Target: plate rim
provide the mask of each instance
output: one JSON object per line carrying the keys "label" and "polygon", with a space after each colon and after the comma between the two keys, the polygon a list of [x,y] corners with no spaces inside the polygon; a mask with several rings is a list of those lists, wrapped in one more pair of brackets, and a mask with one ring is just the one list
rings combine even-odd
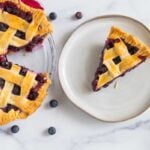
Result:
{"label": "plate rim", "polygon": [[65,94],[71,103],[72,103],[78,108],[86,113],[90,116],[100,121],[111,123],[114,123],[126,121],[134,118],[137,117],[145,112],[150,106],[149,104],[144,110],[143,110],[135,115],[134,115],[131,117],[125,119],[121,119],[114,121],[116,120],[108,120],[102,119],[97,115],[95,115],[82,107],[78,104],[74,102],[75,101],[71,99],[74,99],[70,94],[66,92],[66,89],[64,85],[63,84],[63,80],[61,75],[62,69],[61,65],[63,60],[64,50],[65,52],[66,45],[75,32],[81,27],[86,24],[90,22],[98,19],[115,18],[123,18],[128,19],[135,22],[143,27],[150,34],[150,30],[145,24],[138,20],[131,17],[125,15],[115,14],[109,14],[107,15],[103,15],[92,18],[85,21],[75,28],[65,43],[63,48],[61,52],[58,64],[58,72],[59,80],[61,84],[61,86]]}

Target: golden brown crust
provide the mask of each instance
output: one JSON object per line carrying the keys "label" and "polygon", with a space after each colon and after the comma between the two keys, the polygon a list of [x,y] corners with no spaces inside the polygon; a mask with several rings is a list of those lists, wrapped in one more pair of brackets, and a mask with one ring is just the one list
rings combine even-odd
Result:
{"label": "golden brown crust", "polygon": [[[11,2],[12,2],[17,5],[17,7],[26,12],[30,12],[32,15],[32,22],[30,23],[26,21],[20,17],[14,15],[2,10],[0,10],[0,22],[7,24],[9,26],[8,30],[4,32],[0,31],[0,54],[5,54],[7,51],[9,45],[16,47],[22,47],[26,45],[30,42],[31,42],[34,37],[39,36],[44,38],[47,34],[52,32],[53,28],[51,22],[50,24],[43,10],[39,9],[33,8],[25,4],[19,0],[9,0]],[[22,39],[15,36],[15,34],[18,30],[23,32],[27,34],[25,34],[25,39]],[[8,1],[8,0],[0,0],[0,3],[3,3]]]}
{"label": "golden brown crust", "polygon": [[[47,92],[48,88],[51,83],[48,73],[42,74],[42,75],[46,81],[40,88],[38,91],[38,97],[34,100],[30,100],[27,98],[29,94],[31,89],[36,87],[38,83],[35,79],[36,75],[34,72],[28,71],[25,77],[19,74],[19,72],[21,68],[20,66],[13,64],[11,70],[10,70],[0,67],[0,78],[2,78],[5,80],[5,84],[3,88],[0,91],[0,125],[3,125],[8,123],[14,120],[18,119],[22,119],[27,117],[37,110],[37,109],[41,104],[47,94]],[[21,87],[21,91],[20,95],[16,95],[12,93],[12,90],[14,86],[15,83]],[[11,109],[11,110],[7,112],[3,111],[3,107],[4,109],[8,104],[12,104],[11,105],[16,107],[20,109],[18,110]],[[7,75],[8,73],[8,77]],[[20,79],[19,77],[20,75]],[[17,79],[18,77],[18,81]]]}
{"label": "golden brown crust", "polygon": [[0,124],[1,126],[9,123],[15,120],[19,119],[23,119],[27,117],[28,115],[26,113],[12,110],[10,112],[6,113],[1,110],[0,111]]}
{"label": "golden brown crust", "polygon": [[108,38],[110,38],[114,39],[118,37],[124,39],[127,43],[137,47],[139,48],[139,50],[137,54],[138,55],[143,56],[150,57],[150,47],[149,47],[136,37],[130,34],[125,32],[119,28],[114,26],[111,28],[111,30],[109,34]]}
{"label": "golden brown crust", "polygon": [[[107,68],[108,70],[104,73],[100,74],[98,77],[98,81],[96,87],[96,89],[100,89],[100,88],[113,80],[122,74],[131,69],[142,62],[144,57],[145,60],[148,57],[150,57],[150,48],[142,42],[137,38],[128,33],[127,33],[122,30],[118,28],[113,26],[109,34],[108,39],[118,40],[118,42],[115,42],[113,47],[105,49],[104,50],[103,60],[102,64],[104,64]],[[125,42],[139,49],[138,50],[135,54],[133,54],[131,55],[128,50],[128,48]],[[116,65],[114,61],[112,60],[118,57],[121,59],[121,62],[117,63]]]}

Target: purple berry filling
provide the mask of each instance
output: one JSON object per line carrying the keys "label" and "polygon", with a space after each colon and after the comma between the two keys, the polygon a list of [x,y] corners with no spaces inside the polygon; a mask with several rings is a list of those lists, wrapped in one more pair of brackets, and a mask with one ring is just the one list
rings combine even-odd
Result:
{"label": "purple berry filling", "polygon": [[108,39],[105,43],[105,48],[109,49],[114,47],[114,44],[120,42],[120,39]]}
{"label": "purple berry filling", "polygon": [[12,65],[12,63],[7,61],[2,61],[1,63],[0,61],[0,66],[6,69],[11,69]]}
{"label": "purple berry filling", "polygon": [[0,79],[0,87],[2,90],[5,84],[5,80],[1,78]]}
{"label": "purple berry filling", "polygon": [[0,62],[2,62],[7,61],[7,57],[4,55],[0,55]]}
{"label": "purple berry filling", "polygon": [[126,43],[124,39],[122,39],[125,44],[127,47],[130,54],[130,55],[134,55],[138,50],[138,48],[134,46],[133,47],[130,43],[129,45],[127,42]]}
{"label": "purple berry filling", "polygon": [[22,39],[25,39],[25,33],[19,30],[18,29],[15,35],[16,36]]}
{"label": "purple berry filling", "polygon": [[46,80],[45,80],[43,75],[41,74],[37,74],[36,79],[38,82],[42,84],[46,82]]}
{"label": "purple berry filling", "polygon": [[25,76],[28,70],[28,69],[22,66],[20,71],[19,74]]}
{"label": "purple berry filling", "polygon": [[1,31],[5,32],[9,27],[7,24],[0,22],[0,31]]}
{"label": "purple berry filling", "polygon": [[121,60],[120,56],[117,56],[117,57],[113,59],[113,61],[115,64],[119,64],[121,61]]}
{"label": "purple berry filling", "polygon": [[2,110],[6,113],[7,113],[13,109],[15,111],[20,111],[21,113],[21,109],[11,104],[7,104],[7,106],[3,108],[0,108]]}
{"label": "purple berry filling", "polygon": [[15,95],[20,95],[21,89],[21,87],[15,84],[13,88],[12,93]]}
{"label": "purple berry filling", "polygon": [[28,98],[28,99],[33,101],[34,100],[38,97],[38,92],[34,90],[36,89],[31,89],[31,90],[27,98]]}
{"label": "purple berry filling", "polygon": [[36,81],[38,81],[37,85],[33,88],[31,90],[28,96],[26,97],[30,100],[35,100],[38,96],[38,92],[41,87],[46,81],[46,80],[42,74],[37,74],[36,79],[35,77]]}

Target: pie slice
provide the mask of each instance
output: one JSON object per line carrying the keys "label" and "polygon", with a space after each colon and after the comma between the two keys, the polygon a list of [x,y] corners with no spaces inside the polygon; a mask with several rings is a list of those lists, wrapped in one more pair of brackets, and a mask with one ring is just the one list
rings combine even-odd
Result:
{"label": "pie slice", "polygon": [[38,8],[32,7],[26,4],[33,4],[28,0],[21,0],[0,0],[0,55],[5,54],[10,51],[19,51],[20,49],[24,49],[28,51],[31,51],[36,44],[42,43],[43,39],[50,33],[52,32],[52,25],[49,23],[43,10],[38,3],[34,3],[35,6],[38,6]]}
{"label": "pie slice", "polygon": [[6,57],[1,55],[0,58],[0,125],[3,125],[17,119],[20,119],[25,118],[33,113],[41,104],[44,98],[47,94],[47,90],[50,83],[51,85],[51,80],[49,79],[49,75],[46,73],[36,73],[26,68],[12,63],[8,61]]}
{"label": "pie slice", "polygon": [[93,82],[92,83],[93,90],[96,91],[100,90],[102,87],[106,87],[115,79],[119,77],[124,75],[127,72],[131,70],[146,60],[146,58],[150,57],[150,48],[138,39],[132,35],[128,33],[127,33],[122,30],[118,28],[113,26],[106,41],[104,48],[102,52],[102,55],[100,59],[100,63],[95,74],[95,77]]}

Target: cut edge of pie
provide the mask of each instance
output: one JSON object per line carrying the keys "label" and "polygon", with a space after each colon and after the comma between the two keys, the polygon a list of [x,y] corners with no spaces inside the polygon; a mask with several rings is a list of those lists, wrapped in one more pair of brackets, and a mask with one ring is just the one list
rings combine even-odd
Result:
{"label": "cut edge of pie", "polygon": [[12,64],[11,62],[7,61],[7,58],[3,56],[0,56],[0,100],[1,98],[0,105],[0,125],[4,125],[10,122],[18,119],[22,119],[27,117],[37,110],[37,109],[41,104],[47,94],[47,92],[48,88],[51,83],[51,80],[48,73],[36,73],[22,66],[20,66],[16,64]]}
{"label": "cut edge of pie", "polygon": [[124,76],[125,73],[131,70],[136,67],[140,64],[146,60],[146,58],[150,57],[150,48],[136,37],[128,33],[127,33],[119,28],[114,26],[112,26],[104,47],[100,60],[99,67],[98,67],[93,81],[92,84],[93,91],[97,91],[101,89],[103,87],[107,87],[112,81],[121,76]]}
{"label": "cut edge of pie", "polygon": [[44,10],[38,8],[34,8],[27,5],[20,0],[0,0],[0,40],[1,38],[0,45],[0,55],[2,54],[6,54],[8,50],[9,51],[19,51],[19,50],[24,48],[28,51],[31,51],[35,45],[40,44],[47,35],[53,31],[53,29],[52,25],[48,20],[44,12]]}

